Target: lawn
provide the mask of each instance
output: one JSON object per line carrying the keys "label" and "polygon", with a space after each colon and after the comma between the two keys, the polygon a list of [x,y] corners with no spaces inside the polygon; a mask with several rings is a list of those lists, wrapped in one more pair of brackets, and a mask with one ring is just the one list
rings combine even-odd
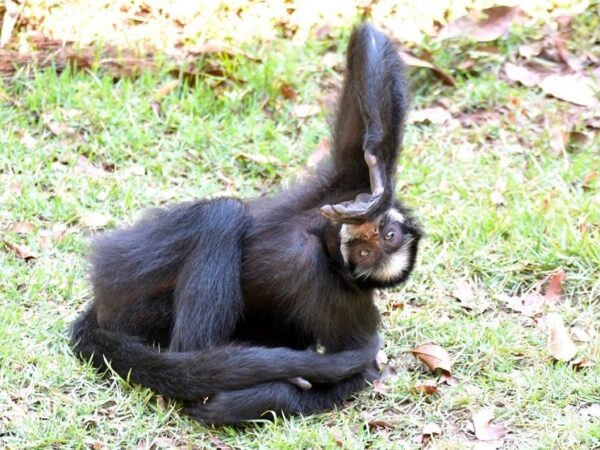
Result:
{"label": "lawn", "polygon": [[[86,255],[91,238],[101,231],[132,222],[145,208],[196,198],[224,195],[247,197],[268,193],[303,173],[304,164],[326,154],[332,100],[341,82],[345,47],[352,21],[295,40],[280,29],[274,38],[243,41],[233,50],[202,53],[192,69],[169,57],[155,57],[152,69],[129,76],[109,71],[100,59],[84,71],[74,68],[26,66],[0,79],[0,326],[0,448],[168,448],[265,449],[344,448],[355,449],[420,448],[431,436],[430,449],[600,449],[600,111],[598,91],[576,104],[538,81],[526,88],[507,67],[542,62],[547,70],[576,68],[591,79],[600,79],[600,3],[592,2],[562,23],[559,15],[541,14],[511,25],[499,38],[484,42],[464,36],[441,41],[426,36],[408,46],[413,55],[436,65],[438,72],[412,67],[410,73],[414,99],[399,166],[397,194],[414,209],[426,231],[414,276],[402,287],[379,295],[385,353],[388,358],[386,378],[337,410],[309,417],[293,417],[237,429],[205,427],[180,414],[180,406],[117,377],[102,377],[72,356],[68,343],[67,327],[90,300]],[[448,352],[452,364],[450,380],[432,372],[409,351],[424,343],[435,343]],[[485,429],[473,430],[473,415],[492,407],[497,439],[484,440]],[[557,359],[556,345],[567,349],[573,340],[578,355]],[[559,334],[554,347],[549,346],[549,327]],[[533,56],[527,52],[538,45],[546,49]],[[558,317],[567,331],[553,328]]]}

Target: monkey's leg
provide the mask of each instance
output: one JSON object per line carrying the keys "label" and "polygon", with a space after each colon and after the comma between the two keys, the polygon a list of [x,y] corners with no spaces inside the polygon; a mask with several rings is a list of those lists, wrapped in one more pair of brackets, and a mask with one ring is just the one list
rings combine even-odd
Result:
{"label": "monkey's leg", "polygon": [[243,310],[243,301],[240,282],[243,230],[246,217],[237,210],[232,210],[226,224],[222,220],[217,228],[208,225],[210,232],[203,233],[187,259],[177,279],[174,295],[174,323],[170,346],[170,350],[179,352],[206,349],[229,342]]}
{"label": "monkey's leg", "polygon": [[371,194],[365,193],[361,193],[352,201],[346,201],[338,204],[330,205],[325,205],[321,207],[321,213],[326,217],[337,222],[346,223],[359,223],[368,219],[370,214],[378,209],[385,198],[384,196],[385,190],[384,184],[385,174],[376,156],[365,149],[364,157],[368,167],[371,190]]}

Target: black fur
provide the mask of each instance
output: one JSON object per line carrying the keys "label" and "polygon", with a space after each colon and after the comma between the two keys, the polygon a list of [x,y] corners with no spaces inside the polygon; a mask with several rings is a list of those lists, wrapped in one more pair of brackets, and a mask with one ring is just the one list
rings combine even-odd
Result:
{"label": "black fur", "polygon": [[[118,374],[167,396],[186,401],[186,411],[199,420],[212,423],[232,423],[261,417],[266,411],[289,414],[307,414],[331,408],[377,377],[373,362],[380,345],[377,330],[380,319],[371,288],[392,286],[404,281],[413,268],[420,232],[407,210],[393,197],[394,177],[408,99],[403,65],[389,39],[367,25],[355,30],[348,48],[348,69],[334,131],[334,147],[330,163],[324,164],[309,181],[269,198],[251,200],[246,203],[231,199],[200,201],[155,211],[132,227],[107,234],[96,241],[91,256],[94,303],[73,325],[72,341],[75,352],[98,368],[106,368],[106,360]],[[364,151],[376,156],[384,171],[385,199],[369,216],[372,221],[394,207],[407,217],[402,229],[407,238],[410,265],[391,280],[357,279],[340,254],[340,223],[327,219],[319,212],[322,205],[349,201],[370,190],[369,170],[364,160]],[[301,376],[313,384],[306,392],[288,381]],[[315,351],[317,346],[325,346],[325,355]]]}

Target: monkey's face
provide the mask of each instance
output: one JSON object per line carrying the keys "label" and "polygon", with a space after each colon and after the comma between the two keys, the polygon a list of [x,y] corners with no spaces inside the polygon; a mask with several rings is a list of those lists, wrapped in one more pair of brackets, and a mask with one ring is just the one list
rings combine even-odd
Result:
{"label": "monkey's face", "polygon": [[343,224],[340,231],[340,251],[345,264],[359,283],[374,287],[389,287],[404,281],[412,269],[416,255],[418,242],[421,233],[408,214],[402,212],[398,209],[392,208],[374,220],[359,225]]}

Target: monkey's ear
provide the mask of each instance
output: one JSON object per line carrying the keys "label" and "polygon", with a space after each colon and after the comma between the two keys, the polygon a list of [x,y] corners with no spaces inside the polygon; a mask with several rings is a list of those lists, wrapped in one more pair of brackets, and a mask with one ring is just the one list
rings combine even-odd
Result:
{"label": "monkey's ear", "polygon": [[336,205],[326,205],[322,210],[327,217],[342,222],[368,220],[378,215],[391,206],[394,192],[394,180],[404,120],[408,103],[408,97],[404,66],[393,43],[382,33],[367,24],[354,29],[348,46],[346,75],[335,123],[333,143],[333,161],[336,172],[347,180],[348,187],[363,193],[354,200]]}

